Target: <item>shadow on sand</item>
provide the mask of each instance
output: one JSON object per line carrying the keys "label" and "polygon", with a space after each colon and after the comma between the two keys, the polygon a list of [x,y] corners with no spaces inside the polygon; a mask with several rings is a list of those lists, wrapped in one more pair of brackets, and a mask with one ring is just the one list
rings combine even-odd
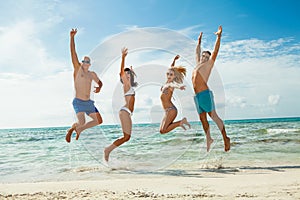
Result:
{"label": "shadow on sand", "polygon": [[[245,166],[237,167],[229,167],[209,168],[201,168],[193,170],[168,169],[157,171],[150,171],[152,172],[146,171],[124,171],[124,173],[128,174],[128,172],[132,174],[153,175],[176,176],[202,178],[207,177],[207,173],[228,174],[236,174],[240,172],[242,172],[246,170],[252,172],[250,171],[255,170],[262,171],[258,173],[267,173],[266,171],[270,170],[271,171],[283,172],[288,169],[300,169],[300,165],[295,165],[297,166],[274,166],[266,167],[268,166],[260,167]],[[216,176],[215,178],[221,178]]]}

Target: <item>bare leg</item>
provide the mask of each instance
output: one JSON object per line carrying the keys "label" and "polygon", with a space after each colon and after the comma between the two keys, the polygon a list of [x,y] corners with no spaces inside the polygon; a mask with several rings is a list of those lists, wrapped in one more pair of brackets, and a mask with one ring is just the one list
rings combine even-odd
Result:
{"label": "bare leg", "polygon": [[71,128],[67,130],[67,133],[65,138],[68,143],[70,143],[72,134],[75,129],[76,123],[74,123],[71,127]]}
{"label": "bare leg", "polygon": [[219,129],[220,130],[223,137],[224,144],[225,148],[224,149],[225,151],[229,151],[230,149],[230,138],[228,137],[227,136],[224,124],[222,120],[220,119],[215,110],[212,110],[214,111],[208,113],[209,115],[217,125]]}
{"label": "bare leg", "polygon": [[185,127],[182,125],[184,124],[188,125],[190,128],[190,124],[187,122],[186,118],[183,118],[182,120],[175,122],[173,122],[175,119],[177,115],[177,110],[173,109],[170,110],[166,112],[164,117],[161,123],[160,128],[160,133],[163,134],[167,133],[180,126],[185,130]]}
{"label": "bare leg", "polygon": [[173,122],[175,119],[177,115],[177,110],[173,109],[170,110],[166,112],[165,111],[165,115],[161,123],[160,129],[160,133],[162,134],[170,132],[170,131],[179,126],[180,126],[180,121],[176,122]]}
{"label": "bare leg", "polygon": [[89,115],[93,120],[86,123],[85,122],[84,124],[85,120],[82,120],[82,116],[78,116],[77,114],[80,124],[75,127],[76,135],[76,140],[78,140],[81,133],[83,131],[86,129],[96,126],[102,123],[103,122],[100,113],[96,112],[98,113],[92,113]]}
{"label": "bare leg", "polygon": [[125,111],[121,110],[119,113],[120,118],[121,122],[121,124],[123,132],[123,137],[121,137],[116,140],[110,145],[104,149],[104,158],[107,162],[109,160],[109,156],[112,150],[113,150],[117,147],[130,140],[131,135],[132,123],[131,117],[129,113]]}
{"label": "bare leg", "polygon": [[112,143],[112,144],[105,148],[104,151],[104,158],[107,163],[109,159],[109,156],[111,152],[112,151],[116,148],[118,147],[116,146]]}
{"label": "bare leg", "polygon": [[104,149],[104,158],[107,162],[109,160],[109,156],[111,152],[112,151],[119,146],[126,142],[130,140],[131,135],[127,134],[123,132],[123,137],[121,137],[116,140],[110,145]]}
{"label": "bare leg", "polygon": [[85,122],[85,115],[84,117],[85,113],[84,112],[80,112],[76,114],[78,121],[78,122],[73,124],[71,128],[67,130],[66,139],[67,142],[70,142],[71,140],[71,138],[73,131],[76,131],[76,132],[77,134],[77,130],[76,130],[77,126],[79,126],[81,124],[83,125]]}
{"label": "bare leg", "polygon": [[208,152],[209,152],[211,144],[212,144],[214,140],[211,138],[209,124],[207,120],[207,115],[206,117],[207,113],[205,112],[201,112],[203,113],[199,114],[199,117],[201,121],[204,131],[206,135],[207,151]]}

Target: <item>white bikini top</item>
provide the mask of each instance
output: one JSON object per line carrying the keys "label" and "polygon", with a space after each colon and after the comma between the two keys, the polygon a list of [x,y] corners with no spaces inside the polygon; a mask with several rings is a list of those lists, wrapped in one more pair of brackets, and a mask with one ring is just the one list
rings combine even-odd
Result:
{"label": "white bikini top", "polygon": [[161,90],[163,91],[170,87],[176,88],[179,89],[183,86],[185,85],[174,82],[169,82],[171,83],[166,83],[162,88]]}
{"label": "white bikini top", "polygon": [[126,96],[131,96],[135,95],[135,92],[133,87],[129,87],[131,88],[123,95]]}

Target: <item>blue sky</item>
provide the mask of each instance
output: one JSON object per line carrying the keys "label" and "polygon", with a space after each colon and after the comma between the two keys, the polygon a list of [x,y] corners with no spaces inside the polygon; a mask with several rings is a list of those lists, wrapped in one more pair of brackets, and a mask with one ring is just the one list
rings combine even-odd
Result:
{"label": "blue sky", "polygon": [[[157,35],[144,35],[157,45],[163,37],[161,50],[150,51],[144,50],[129,52],[128,63],[140,67],[140,74],[147,64],[153,66],[168,65],[176,52],[183,57],[178,62],[188,67],[188,74],[185,84],[190,84],[190,76],[194,53],[194,49],[199,32],[203,32],[203,48],[212,50],[215,39],[214,33],[219,25],[223,25],[223,37],[213,76],[210,80],[211,87],[216,93],[220,114],[225,119],[237,119],[300,116],[300,107],[298,103],[300,96],[300,26],[299,1],[285,1],[269,0],[261,1],[251,0],[236,1],[232,0],[206,1],[198,0],[172,1],[166,0],[132,1],[58,1],[16,0],[18,1],[1,1],[0,34],[0,77],[1,109],[0,128],[23,127],[63,126],[71,124],[76,118],[71,104],[74,94],[72,82],[72,68],[69,49],[69,32],[71,28],[78,28],[76,39],[78,57],[91,54],[104,43],[108,41],[115,44],[114,48],[121,49],[122,44],[132,47],[141,47],[136,36],[143,37],[138,30],[145,28],[156,28]],[[119,63],[118,57],[120,52],[112,50],[112,45],[107,47],[111,54],[104,52],[105,56],[115,58],[110,64],[111,68],[107,71],[107,66],[92,66],[91,70],[96,71],[104,82],[103,93],[93,96],[106,124],[116,123],[112,112],[115,104],[112,105],[112,93],[107,93],[110,87],[115,88],[119,87],[117,74]],[[140,88],[140,94],[136,104],[135,123],[159,121],[162,113],[159,100],[159,87],[157,83]],[[192,101],[192,92],[186,90],[186,93],[177,92],[178,106],[188,104]],[[197,115],[193,107],[183,107],[182,114],[187,115],[190,120],[197,120]],[[126,38],[125,32],[132,34],[127,41],[117,41],[116,37]],[[154,120],[150,117],[155,111],[160,113]],[[190,96],[190,99],[180,100],[181,95]],[[173,46],[166,46],[167,42],[174,42]],[[165,82],[163,78],[156,82]],[[216,82],[220,83],[221,87],[216,86]],[[180,33],[182,37],[175,34]]]}

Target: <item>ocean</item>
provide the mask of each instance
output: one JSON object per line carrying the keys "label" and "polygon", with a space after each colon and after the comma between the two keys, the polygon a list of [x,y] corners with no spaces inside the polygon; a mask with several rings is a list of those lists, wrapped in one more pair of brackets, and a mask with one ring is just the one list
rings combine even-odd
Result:
{"label": "ocean", "polygon": [[75,133],[70,144],[65,141],[66,130],[70,127],[29,128],[21,129],[0,129],[0,144],[1,148],[0,155],[0,183],[79,180],[94,180],[136,173],[147,174],[158,173],[162,174],[171,172],[179,175],[185,170],[193,169],[197,170],[210,169],[282,166],[289,167],[300,166],[300,117],[296,118],[283,118],[240,120],[231,120],[225,121],[226,132],[231,139],[231,148],[230,152],[224,152],[224,147],[221,135],[215,124],[211,122],[211,132],[214,142],[210,152],[206,152],[205,136],[200,122],[191,122],[191,128],[185,131],[180,127],[164,135],[159,134],[159,124],[134,124],[131,140],[113,151],[110,156],[110,164],[103,162],[103,149],[123,134],[119,125],[101,125],[87,130],[82,133],[78,141],[75,140]]}

